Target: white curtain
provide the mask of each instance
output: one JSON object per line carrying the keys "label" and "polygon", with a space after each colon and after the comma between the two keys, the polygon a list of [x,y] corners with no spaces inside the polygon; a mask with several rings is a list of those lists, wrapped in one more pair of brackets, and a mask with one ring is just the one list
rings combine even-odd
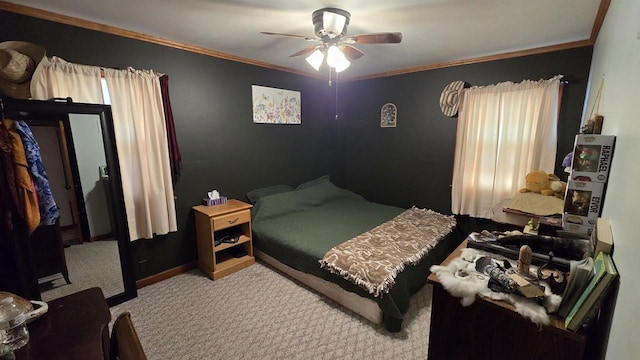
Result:
{"label": "white curtain", "polygon": [[165,122],[159,76],[151,71],[129,70],[104,69],[104,76],[110,93],[118,151],[123,182],[125,202],[131,239],[152,238],[154,233],[160,235],[177,230],[176,218]]}
{"label": "white curtain", "polygon": [[[130,239],[152,238],[154,234],[161,235],[177,230],[174,195],[172,184],[163,107],[158,75],[150,71],[104,69],[112,110],[116,142],[122,178],[122,182]],[[45,57],[34,75],[31,86],[32,98],[44,100],[56,97],[63,98],[71,96],[74,102],[103,103],[103,95],[101,87],[101,68],[97,67],[70,63],[55,57],[49,59]]]}
{"label": "white curtain", "polygon": [[498,203],[514,196],[525,183],[525,175],[532,170],[540,169],[553,174],[556,153],[558,104],[560,80],[560,75],[549,80],[533,81],[526,80],[518,84],[507,82],[485,87],[474,87],[464,90],[461,103],[457,131],[452,188],[452,213],[484,218],[491,218],[493,207]]}
{"label": "white curtain", "polygon": [[31,83],[31,92],[32,98],[39,100],[46,100],[56,97],[62,98],[71,97],[74,102],[81,103],[103,103],[103,96],[101,86],[101,76],[99,67],[71,63],[57,57],[47,58],[45,56],[33,75]]}

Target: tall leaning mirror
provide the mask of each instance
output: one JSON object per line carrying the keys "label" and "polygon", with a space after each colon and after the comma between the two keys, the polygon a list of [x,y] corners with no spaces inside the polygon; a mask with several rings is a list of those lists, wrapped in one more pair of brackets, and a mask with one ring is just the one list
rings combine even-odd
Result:
{"label": "tall leaning mirror", "polygon": [[16,287],[29,297],[39,296],[45,302],[92,287],[100,287],[111,306],[137,296],[133,275],[126,215],[110,106],[106,105],[72,103],[69,98],[62,101],[47,101],[2,99],[2,115],[5,120],[23,121],[32,133],[40,149],[41,160],[49,180],[49,185],[58,209],[57,220],[51,224],[40,223],[33,232],[14,235],[15,244],[9,250],[16,252],[13,256],[17,279],[21,282]]}

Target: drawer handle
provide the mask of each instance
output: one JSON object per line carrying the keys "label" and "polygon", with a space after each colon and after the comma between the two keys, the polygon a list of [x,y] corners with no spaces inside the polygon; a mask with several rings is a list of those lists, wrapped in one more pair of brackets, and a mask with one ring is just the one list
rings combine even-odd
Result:
{"label": "drawer handle", "polygon": [[228,220],[228,223],[231,224],[235,224],[239,219],[240,218],[236,218],[232,220]]}

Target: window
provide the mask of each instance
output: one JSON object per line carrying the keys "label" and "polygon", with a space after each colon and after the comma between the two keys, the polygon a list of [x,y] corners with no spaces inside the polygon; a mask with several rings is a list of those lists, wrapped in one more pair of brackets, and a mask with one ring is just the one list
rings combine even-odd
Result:
{"label": "window", "polygon": [[457,132],[452,187],[452,213],[484,218],[491,218],[493,208],[497,203],[514,196],[525,181],[525,175],[530,171],[540,169],[553,174],[556,152],[560,75],[549,80],[533,81],[527,80],[517,84],[509,82],[483,87],[474,87],[464,90],[462,100]]}

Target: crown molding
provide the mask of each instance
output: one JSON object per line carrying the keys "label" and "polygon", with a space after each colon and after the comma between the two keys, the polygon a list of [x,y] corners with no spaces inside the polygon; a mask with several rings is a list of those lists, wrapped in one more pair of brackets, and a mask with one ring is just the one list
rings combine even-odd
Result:
{"label": "crown molding", "polygon": [[[19,14],[106,33],[139,40],[196,53],[218,58],[262,67],[315,78],[322,78],[301,71],[264,62],[233,55],[158,37],[68,16],[48,11],[4,1],[0,1],[0,9]],[[347,79],[341,79],[340,82],[347,82],[400,75],[463,65],[514,58],[519,57],[544,53],[594,45],[607,13],[611,0],[601,0],[597,15],[589,39],[517,51],[446,62],[435,64],[431,64]]]}

